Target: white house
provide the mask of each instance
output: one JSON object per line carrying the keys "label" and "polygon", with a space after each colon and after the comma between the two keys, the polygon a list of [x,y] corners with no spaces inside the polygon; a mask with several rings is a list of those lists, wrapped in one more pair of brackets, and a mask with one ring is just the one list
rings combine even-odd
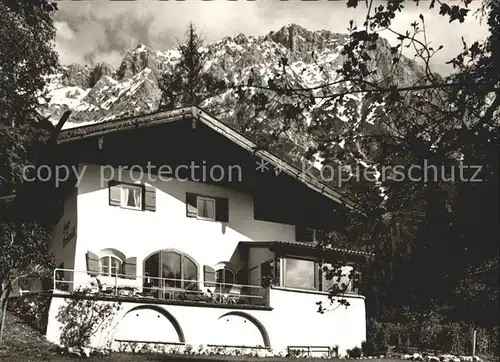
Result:
{"label": "white house", "polygon": [[[113,342],[163,343],[167,345],[187,344],[236,348],[248,347],[281,351],[310,348],[327,351],[338,345],[340,353],[361,344],[365,339],[365,299],[349,286],[343,297],[349,301],[350,307],[330,306],[326,292],[334,281],[327,280],[320,264],[344,260],[349,261],[343,269],[347,273],[351,263],[363,263],[369,255],[347,250],[317,248],[315,242],[322,232],[341,226],[345,221],[347,211],[357,206],[353,201],[267,151],[257,149],[255,144],[198,108],[190,107],[63,130],[59,135],[56,156],[58,165],[73,166],[71,177],[58,185],[58,192],[63,198],[61,214],[55,228],[51,245],[58,267],[55,271],[47,334],[49,340],[59,342],[59,326],[55,316],[71,291],[84,287],[97,289],[95,296],[104,303],[119,299],[123,304],[112,334]],[[322,314],[318,313],[318,301],[323,301],[331,310]],[[341,281],[351,285],[347,277]]]}

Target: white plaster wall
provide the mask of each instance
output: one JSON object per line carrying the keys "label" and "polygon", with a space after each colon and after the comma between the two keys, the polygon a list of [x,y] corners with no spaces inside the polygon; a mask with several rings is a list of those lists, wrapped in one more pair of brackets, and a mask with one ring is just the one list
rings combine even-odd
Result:
{"label": "white plaster wall", "polygon": [[[74,262],[76,246],[76,242],[78,237],[78,231],[77,198],[78,192],[75,187],[66,198],[64,202],[64,212],[61,218],[54,227],[50,244],[50,250],[52,251],[55,261],[56,266],[63,262],[65,269],[74,269]],[[75,231],[74,237],[70,239],[66,245],[64,245],[63,240],[65,236],[64,224],[69,222],[70,230],[74,227]],[[67,280],[71,278],[71,274],[65,273],[65,279]]]}
{"label": "white plaster wall", "polygon": [[[89,250],[96,252],[102,249],[111,248],[117,249],[128,257],[134,256],[138,258],[137,275],[143,275],[143,259],[159,249],[172,248],[185,252],[198,262],[201,279],[202,265],[211,265],[230,259],[239,241],[250,240],[295,240],[295,226],[254,220],[253,215],[253,203],[250,196],[228,189],[207,184],[177,181],[148,183],[157,188],[156,197],[156,212],[128,210],[109,206],[107,184],[100,183],[100,168],[96,166],[87,166],[77,190],[77,197],[70,196],[66,202],[75,206],[72,213],[70,207],[66,208],[60,227],[68,217],[78,222],[77,242],[62,249],[56,226],[53,247],[56,258],[69,266],[74,257],[74,269],[86,271],[85,253]],[[341,353],[355,346],[360,346],[366,335],[364,298],[355,296],[348,298],[351,305],[348,309],[340,307],[324,314],[318,314],[316,302],[322,299],[328,303],[325,295],[294,292],[275,288],[270,290],[270,301],[273,311],[255,310],[243,311],[253,316],[265,327],[270,338],[271,346],[275,352],[284,351],[288,345],[302,345],[339,346]],[[205,307],[162,305],[179,323],[189,344],[228,344],[226,336],[231,335],[231,342],[245,341],[249,344],[255,344],[258,336],[252,326],[240,317],[232,316],[223,320],[218,320],[232,309]],[[203,221],[185,217],[185,192],[191,192],[229,198],[229,222],[225,225],[218,222]],[[125,329],[148,330],[148,337],[161,336],[160,340],[167,338],[165,320],[152,323],[157,314],[149,311],[142,312],[145,318],[127,319]],[[46,338],[54,342],[59,342],[59,325],[55,317],[64,299],[55,297],[52,301]],[[250,255],[249,266],[257,265],[273,256],[265,248]],[[117,321],[124,317],[126,312],[141,304],[128,302],[123,304]],[[100,340],[114,331],[108,330],[96,339]],[[78,277],[83,280],[88,278],[85,272]]]}
{"label": "white plaster wall", "polygon": [[[297,292],[276,288],[270,289],[270,303],[273,309],[272,316],[269,320],[267,328],[273,330],[274,341],[276,348],[280,349],[289,345],[296,345],[339,346],[339,353],[345,354],[346,350],[356,346],[361,347],[361,343],[366,340],[365,303],[364,297],[355,295],[345,297],[351,305],[347,308],[336,304],[332,306],[325,293],[313,293]],[[323,306],[329,310],[323,314],[318,313],[318,301],[323,302]]]}
{"label": "white plaster wall", "polygon": [[[88,250],[95,252],[107,248],[117,249],[128,257],[138,257],[137,274],[143,276],[143,262],[152,252],[168,248],[178,249],[188,254],[199,264],[200,279],[203,265],[214,265],[219,262],[230,260],[239,241],[257,240],[295,240],[295,226],[255,220],[253,214],[253,201],[251,196],[226,188],[200,183],[174,180],[167,182],[145,182],[156,188],[156,212],[128,210],[110,206],[108,201],[109,193],[107,183],[101,183],[101,167],[93,165],[79,166],[83,171],[83,177],[78,187],[78,236],[76,249],[75,270],[86,271],[85,255]],[[229,199],[229,223],[204,221],[186,217],[185,192],[191,192]],[[122,182],[134,182],[128,176],[127,172],[123,172]],[[88,279],[85,273],[75,275],[75,279]],[[131,176],[139,178],[137,174]]]}
{"label": "white plaster wall", "polygon": [[[324,314],[318,314],[316,302],[320,300],[327,300],[325,296],[272,289],[271,294],[272,311],[258,310],[234,310],[222,308],[172,305],[158,305],[154,307],[168,312],[178,323],[183,332],[186,344],[196,345],[238,345],[253,346],[262,345],[264,340],[261,334],[251,319],[236,315],[224,316],[228,313],[242,312],[256,319],[266,329],[273,353],[286,352],[287,346],[339,346],[339,352],[344,355],[346,350],[360,345],[366,338],[364,297],[346,297],[351,304],[348,308],[340,307]],[[94,336],[93,342],[95,346],[104,345],[106,341],[112,341],[116,338],[156,342],[180,342],[171,324],[156,309],[131,310],[142,305],[139,303],[125,302],[121,307],[112,324],[106,329],[101,331]],[[52,299],[47,332],[48,341],[59,344],[60,325],[55,318],[61,306],[65,304],[64,298],[56,297]]]}

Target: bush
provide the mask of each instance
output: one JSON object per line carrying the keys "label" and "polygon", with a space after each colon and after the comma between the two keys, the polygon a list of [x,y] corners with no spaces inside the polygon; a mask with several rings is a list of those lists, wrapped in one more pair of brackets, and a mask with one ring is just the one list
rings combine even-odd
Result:
{"label": "bush", "polygon": [[120,308],[120,302],[108,303],[91,299],[87,295],[87,290],[73,292],[72,299],[67,298],[67,303],[61,307],[56,318],[61,324],[61,344],[67,347],[85,347],[89,345],[92,337],[102,328],[105,328],[112,318]]}
{"label": "bush", "polygon": [[357,346],[351,349],[347,349],[346,351],[349,357],[352,358],[357,358],[362,357],[362,349],[359,347]]}
{"label": "bush", "polygon": [[47,326],[50,303],[50,297],[39,294],[33,294],[27,294],[20,297],[14,297],[9,299],[8,310],[20,318],[32,327],[39,331],[40,333],[45,334]]}
{"label": "bush", "polygon": [[[442,317],[435,312],[421,313],[412,315],[405,312],[403,317],[396,315],[392,316],[398,323],[390,321],[378,321],[370,318],[367,322],[367,340],[361,345],[364,355],[388,354],[394,349],[399,352],[406,353],[430,351],[440,353],[449,353],[457,355],[472,355],[473,327],[462,322],[444,321]],[[487,356],[498,355],[498,328],[491,330],[483,328],[476,328],[476,354]]]}

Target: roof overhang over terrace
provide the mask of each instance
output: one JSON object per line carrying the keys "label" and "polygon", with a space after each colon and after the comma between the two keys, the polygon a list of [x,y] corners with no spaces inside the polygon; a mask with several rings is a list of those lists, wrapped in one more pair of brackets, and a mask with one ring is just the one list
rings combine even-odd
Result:
{"label": "roof overhang over terrace", "polygon": [[141,128],[152,127],[169,123],[191,122],[192,129],[196,129],[198,122],[202,124],[228,139],[238,146],[263,160],[273,167],[279,168],[281,172],[290,176],[310,189],[339,205],[348,209],[359,212],[360,208],[356,201],[322,182],[279,157],[266,150],[260,149],[258,145],[235,130],[210,115],[197,106],[181,108],[121,119],[109,121],[63,130],[59,133],[57,144],[65,144],[83,139],[103,137],[107,135]]}
{"label": "roof overhang over terrace", "polygon": [[368,252],[337,248],[329,248],[321,247],[315,243],[309,243],[293,241],[241,241],[238,245],[238,249],[266,248],[277,254],[286,255],[293,255],[298,256],[323,258],[331,260],[346,260],[354,262],[363,262],[374,257],[374,254]]}

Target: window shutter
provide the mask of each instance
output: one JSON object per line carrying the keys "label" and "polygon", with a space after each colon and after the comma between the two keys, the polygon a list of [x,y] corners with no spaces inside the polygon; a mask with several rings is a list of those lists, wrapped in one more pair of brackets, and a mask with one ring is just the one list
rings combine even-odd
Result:
{"label": "window shutter", "polygon": [[189,217],[197,217],[197,195],[192,193],[186,193],[186,216]]}
{"label": "window shutter", "polygon": [[207,287],[214,287],[215,285],[215,270],[211,267],[207,265],[204,265],[203,269],[204,273],[204,285]]}
{"label": "window shutter", "polygon": [[88,251],[86,255],[87,269],[88,274],[92,276],[97,276],[99,273],[99,260],[98,256],[90,251]]}
{"label": "window shutter", "polygon": [[137,275],[136,276],[137,266],[137,258],[135,257],[131,257],[126,259],[123,265],[123,274],[125,274],[124,278],[131,279],[136,279]]}
{"label": "window shutter", "polygon": [[153,186],[145,185],[144,194],[144,209],[148,211],[155,211],[156,209],[156,190]]}
{"label": "window shutter", "polygon": [[216,215],[215,219],[218,221],[224,222],[228,222],[229,220],[229,206],[228,199],[226,198],[216,198]]}
{"label": "window shutter", "polygon": [[109,185],[109,205],[114,206],[120,206],[121,204],[121,189],[120,185],[114,182],[110,182]]}

